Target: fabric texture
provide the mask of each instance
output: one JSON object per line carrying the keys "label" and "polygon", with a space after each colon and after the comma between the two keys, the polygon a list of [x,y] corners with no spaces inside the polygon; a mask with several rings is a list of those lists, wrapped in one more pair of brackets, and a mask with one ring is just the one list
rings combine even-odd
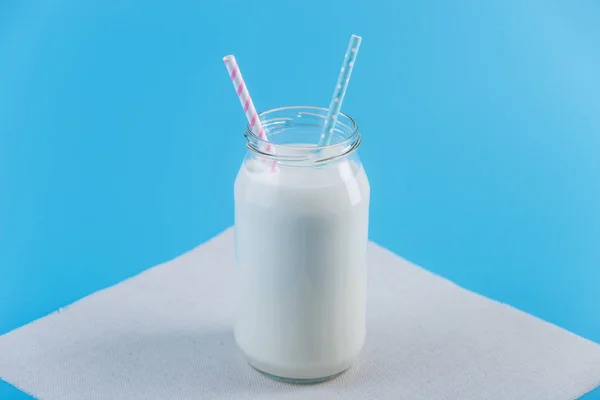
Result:
{"label": "fabric texture", "polygon": [[43,400],[194,399],[271,399],[284,400],[307,399],[403,399],[418,400],[447,399],[476,400],[485,399],[572,400],[600,385],[600,346],[511,307],[475,294],[408,262],[375,244],[369,244],[369,296],[366,346],[356,364],[339,378],[317,385],[291,385],[272,381],[249,367],[237,350],[231,333],[235,275],[233,231],[229,229],[215,238],[178,258],[145,271],[139,275],[91,295],[61,310],[0,337],[0,378]]}

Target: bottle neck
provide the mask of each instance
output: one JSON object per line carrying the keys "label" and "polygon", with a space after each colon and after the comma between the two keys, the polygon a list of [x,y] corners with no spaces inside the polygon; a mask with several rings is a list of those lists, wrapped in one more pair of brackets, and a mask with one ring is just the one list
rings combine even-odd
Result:
{"label": "bottle neck", "polygon": [[247,148],[254,158],[275,162],[279,165],[306,167],[314,166],[316,167],[350,158],[355,154],[361,142],[361,138],[358,133],[352,141],[338,145],[319,146],[307,144],[279,145],[275,144],[268,144],[262,141],[257,141],[255,136],[247,137]]}
{"label": "bottle neck", "polygon": [[247,147],[253,157],[272,161],[281,166],[286,165],[290,166],[315,167],[349,158],[355,153],[361,142],[361,137],[356,124],[351,118],[341,113],[332,132],[330,144],[318,146],[328,109],[324,108],[303,106],[294,106],[270,110],[263,112],[259,116],[267,138],[266,140],[260,138],[248,129],[245,133],[247,141]]}

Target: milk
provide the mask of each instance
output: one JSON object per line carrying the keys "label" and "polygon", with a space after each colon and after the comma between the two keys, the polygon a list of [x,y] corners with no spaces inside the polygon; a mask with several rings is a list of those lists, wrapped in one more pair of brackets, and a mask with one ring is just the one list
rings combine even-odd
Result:
{"label": "milk", "polygon": [[301,380],[313,380],[332,376],[348,369],[361,350],[365,339],[365,317],[367,276],[366,253],[368,232],[369,184],[361,163],[348,158],[319,167],[280,166],[275,172],[264,162],[249,157],[242,166],[235,182],[235,217],[236,251],[239,281],[239,307],[235,333],[236,340],[252,366],[263,372],[280,377]]}

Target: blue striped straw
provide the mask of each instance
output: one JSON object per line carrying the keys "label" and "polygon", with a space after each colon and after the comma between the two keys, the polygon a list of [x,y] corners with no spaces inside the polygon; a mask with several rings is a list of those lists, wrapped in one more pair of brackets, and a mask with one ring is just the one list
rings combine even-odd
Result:
{"label": "blue striped straw", "polygon": [[319,146],[322,146],[330,144],[332,135],[336,124],[352,71],[362,38],[356,35],[352,35],[350,40],[334,92],[324,124],[319,142]]}

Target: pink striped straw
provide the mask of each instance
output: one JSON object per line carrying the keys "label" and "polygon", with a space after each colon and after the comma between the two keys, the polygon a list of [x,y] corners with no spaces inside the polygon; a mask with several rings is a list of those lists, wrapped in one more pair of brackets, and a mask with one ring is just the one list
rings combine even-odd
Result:
{"label": "pink striped straw", "polygon": [[[264,131],[264,129],[261,123],[242,75],[235,58],[233,55],[227,55],[223,60],[228,71],[234,87],[236,91],[241,104],[243,108],[251,130],[257,137],[265,141],[269,141]],[[271,145],[267,145],[266,150],[271,151]]]}

